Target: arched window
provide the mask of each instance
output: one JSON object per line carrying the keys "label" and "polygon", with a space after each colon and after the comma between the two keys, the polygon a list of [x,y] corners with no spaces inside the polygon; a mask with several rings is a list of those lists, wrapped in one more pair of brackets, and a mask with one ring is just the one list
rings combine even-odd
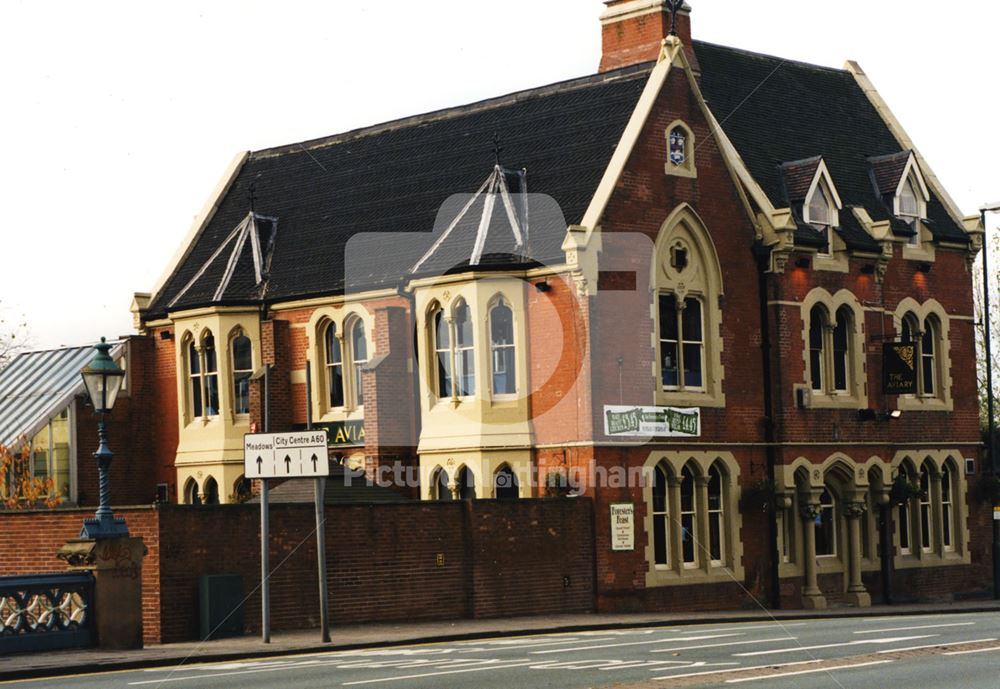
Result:
{"label": "arched window", "polygon": [[454,361],[455,380],[457,396],[462,397],[475,395],[474,329],[470,308],[466,302],[460,302],[455,306],[454,317],[455,334]]}
{"label": "arched window", "polygon": [[433,317],[434,329],[434,347],[437,366],[437,373],[436,377],[438,398],[444,398],[451,397],[453,390],[452,358],[451,347],[450,326],[443,310],[438,309]]}
{"label": "arched window", "polygon": [[683,562],[685,567],[696,567],[698,562],[697,551],[697,518],[695,490],[695,475],[690,466],[685,466],[681,474],[680,497],[681,545]]}
{"label": "arched window", "polygon": [[721,470],[718,465],[713,465],[709,471],[708,492],[708,517],[709,551],[712,564],[723,564],[724,555],[724,513],[724,483]]}
{"label": "arched window", "polygon": [[197,483],[194,478],[188,478],[184,487],[184,503],[190,505],[201,505],[201,496],[200,496]]}
{"label": "arched window", "polygon": [[343,362],[341,342],[337,335],[335,323],[330,322],[325,330],[325,361],[327,392],[327,400],[330,408],[339,408],[344,406],[344,391]]}
{"label": "arched window", "polygon": [[809,338],[809,355],[811,386],[814,391],[824,391],[824,353],[825,335],[827,320],[827,311],[823,306],[818,305],[813,307],[810,313]]}
{"label": "arched window", "polygon": [[698,299],[689,297],[680,302],[675,294],[660,294],[659,301],[661,383],[664,389],[683,391],[688,390],[699,391],[704,389],[704,335],[702,305]]}
{"label": "arched window", "polygon": [[355,407],[361,407],[364,403],[364,393],[362,381],[362,371],[364,366],[368,361],[367,341],[363,322],[359,319],[355,321],[351,329],[351,365],[353,370],[354,396]]}
{"label": "arched window", "polygon": [[203,338],[202,345],[203,371],[205,410],[205,416],[211,417],[219,415],[219,407],[218,366],[218,361],[214,337],[210,332]]}
{"label": "arched window", "polygon": [[815,523],[816,552],[817,556],[837,556],[837,539],[835,499],[829,488],[825,488],[820,497],[820,511]]}
{"label": "arched window", "polygon": [[943,546],[945,551],[953,551],[955,548],[953,537],[953,530],[954,526],[953,517],[953,470],[950,462],[946,462],[943,468],[941,478],[942,536]]}
{"label": "arched window", "polygon": [[204,418],[217,416],[219,412],[218,362],[214,336],[207,330],[201,341],[201,348],[199,352],[193,339],[189,342],[187,356],[189,387],[190,414],[192,418]]}
{"label": "arched window", "polygon": [[449,486],[449,478],[447,472],[443,469],[439,469],[435,477],[434,484],[434,498],[438,501],[450,501],[454,499]]}
{"label": "arched window", "polygon": [[687,146],[688,138],[687,133],[684,128],[680,126],[676,126],[671,131],[669,135],[669,159],[670,163],[676,166],[683,166],[687,160],[688,150]]}
{"label": "arched window", "polygon": [[232,341],[234,408],[235,414],[246,414],[250,413],[249,383],[253,372],[252,351],[252,342],[242,330],[237,335]]}
{"label": "arched window", "polygon": [[[897,513],[900,549],[900,554],[904,555],[908,555],[912,553],[911,539],[910,535],[912,519],[910,504],[910,500],[907,499],[898,505],[898,515]],[[903,475],[908,483],[912,483],[914,478],[906,463],[900,467],[899,472],[902,477]]]}
{"label": "arched window", "polygon": [[657,465],[654,471],[652,491],[652,511],[653,535],[654,565],[662,567],[668,567],[670,550],[669,544],[670,524],[668,497],[669,484],[667,469],[662,465]]}
{"label": "arched window", "polygon": [[456,480],[459,490],[459,496],[461,500],[473,500],[476,498],[475,485],[475,479],[473,474],[468,467],[462,467],[457,476]]}
{"label": "arched window", "polygon": [[203,397],[203,390],[204,386],[202,369],[201,368],[201,357],[195,346],[194,341],[189,341],[187,357],[189,380],[189,392],[190,412],[192,417],[197,418],[204,416]]}
{"label": "arched window", "polygon": [[240,476],[235,482],[233,488],[233,494],[235,502],[239,503],[243,503],[250,499],[252,492],[252,484],[250,479],[248,479],[244,476]]}
{"label": "arched window", "polygon": [[826,179],[821,178],[808,202],[805,221],[822,234],[826,242],[826,249],[820,253],[829,257],[833,252],[833,227],[837,225],[837,207],[834,201]]}
{"label": "arched window", "polygon": [[213,477],[208,477],[205,482],[203,488],[204,500],[204,504],[209,505],[218,505],[220,501],[219,496],[218,485],[216,481]]}
{"label": "arched window", "polygon": [[504,465],[497,470],[494,476],[495,492],[494,490],[495,498],[499,500],[510,499],[516,499],[520,497],[520,493],[518,481],[516,476],[509,466]]}
{"label": "arched window", "polygon": [[926,201],[921,184],[918,179],[914,168],[902,181],[896,197],[896,216],[911,227],[913,233],[907,240],[908,246],[919,246],[921,242],[919,220],[926,218]]}
{"label": "arched window", "polygon": [[932,548],[933,539],[932,536],[932,525],[933,523],[931,511],[931,477],[929,465],[926,461],[921,467],[919,483],[920,489],[919,506],[921,541],[921,550],[928,553]]}
{"label": "arched window", "polygon": [[921,338],[920,355],[920,393],[924,396],[935,396],[937,389],[937,369],[935,355],[939,329],[940,329],[936,318],[929,316],[925,321],[923,334]]}
{"label": "arched window", "polygon": [[671,175],[692,178],[696,177],[694,134],[683,122],[677,121],[667,127],[665,131],[667,142],[667,161],[665,165],[665,171],[667,175]]}
{"label": "arched window", "polygon": [[493,394],[498,395],[516,394],[516,352],[515,347],[513,313],[511,309],[502,298],[490,309],[490,339]]}
{"label": "arched window", "polygon": [[851,327],[851,313],[849,308],[841,307],[836,314],[836,324],[832,336],[833,368],[833,392],[848,392],[850,351],[849,347]]}

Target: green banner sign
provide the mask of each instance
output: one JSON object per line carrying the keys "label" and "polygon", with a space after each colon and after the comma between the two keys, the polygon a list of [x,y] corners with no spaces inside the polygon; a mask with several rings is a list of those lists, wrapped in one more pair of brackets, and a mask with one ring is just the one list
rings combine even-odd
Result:
{"label": "green banner sign", "polygon": [[647,437],[656,436],[679,437],[696,437],[700,435],[700,410],[696,408],[681,409],[666,407],[630,407],[605,405],[605,434],[609,436],[636,436]]}
{"label": "green banner sign", "polygon": [[[363,447],[365,443],[364,421],[335,421],[337,422],[319,423],[313,424],[313,429],[327,430],[329,447]],[[300,426],[299,430],[305,427]]]}

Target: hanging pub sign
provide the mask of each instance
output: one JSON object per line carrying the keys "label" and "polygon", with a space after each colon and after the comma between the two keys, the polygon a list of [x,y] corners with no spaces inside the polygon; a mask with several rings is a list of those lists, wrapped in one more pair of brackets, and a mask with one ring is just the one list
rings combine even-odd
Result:
{"label": "hanging pub sign", "polygon": [[896,395],[915,394],[917,390],[916,359],[916,346],[911,343],[884,343],[883,348],[883,394]]}
{"label": "hanging pub sign", "polygon": [[673,437],[698,437],[700,433],[700,408],[638,407],[605,405],[604,410],[605,435],[610,436],[629,436],[650,437],[654,436]]}
{"label": "hanging pub sign", "polygon": [[313,424],[313,428],[327,431],[328,439],[328,447],[363,447],[365,443],[365,433],[363,420],[341,421]]}

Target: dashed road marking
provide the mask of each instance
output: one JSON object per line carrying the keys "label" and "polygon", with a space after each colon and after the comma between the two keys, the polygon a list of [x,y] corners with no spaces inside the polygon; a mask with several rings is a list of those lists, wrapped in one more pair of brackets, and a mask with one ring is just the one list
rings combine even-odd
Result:
{"label": "dashed road marking", "polygon": [[974,626],[977,622],[963,622],[959,623],[933,624],[904,627],[889,628],[881,629],[871,629],[858,631],[854,631],[853,634],[858,635],[917,630],[928,629],[933,629],[949,627]]}
{"label": "dashed road marking", "polygon": [[930,638],[940,636],[935,634],[933,635],[921,635],[915,636],[895,637],[884,639],[869,639],[846,642],[805,646],[790,647],[782,649],[773,649],[757,651],[738,653],[734,655],[743,657],[806,651],[817,650],[821,649],[872,644],[886,644],[919,639]]}
{"label": "dashed road marking", "polygon": [[830,667],[816,668],[751,677],[738,678],[726,680],[726,683],[739,683],[774,679],[784,677],[824,672],[829,673],[836,671],[846,670],[885,664],[895,662],[892,660],[879,660],[853,664]]}
{"label": "dashed road marking", "polygon": [[663,643],[674,643],[703,640],[736,636],[741,636],[742,632],[725,634],[706,635],[677,638],[665,638],[632,642],[583,646],[573,648],[549,649],[531,652],[535,655],[557,653],[579,652],[599,649],[643,645],[649,645]]}

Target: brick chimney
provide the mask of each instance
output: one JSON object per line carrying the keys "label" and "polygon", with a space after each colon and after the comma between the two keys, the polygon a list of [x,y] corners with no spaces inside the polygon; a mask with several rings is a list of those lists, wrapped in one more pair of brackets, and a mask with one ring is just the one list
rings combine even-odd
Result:
{"label": "brick chimney", "polygon": [[[671,28],[671,17],[666,0],[605,0],[607,8],[601,17],[603,50],[599,72],[604,72],[622,67],[654,60],[658,58],[663,39],[669,35]],[[686,2],[678,15],[676,28],[678,37],[682,42],[695,73],[699,71],[691,40],[690,7]]]}

